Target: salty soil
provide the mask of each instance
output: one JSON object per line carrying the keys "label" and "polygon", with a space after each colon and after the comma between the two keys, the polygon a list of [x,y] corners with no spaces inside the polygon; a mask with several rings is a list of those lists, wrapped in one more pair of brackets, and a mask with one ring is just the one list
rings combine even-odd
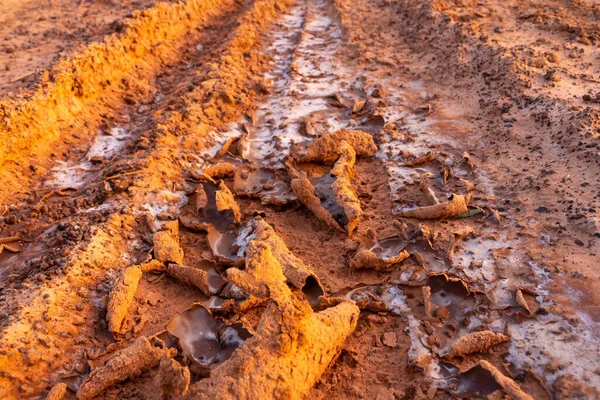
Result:
{"label": "salty soil", "polygon": [[454,398],[577,399],[598,398],[600,389],[600,274],[596,268],[600,238],[598,137],[600,132],[599,6],[592,1],[559,0],[545,1],[264,0],[157,2],[52,2],[5,1],[2,17],[0,132],[0,398],[312,398],[439,399]]}

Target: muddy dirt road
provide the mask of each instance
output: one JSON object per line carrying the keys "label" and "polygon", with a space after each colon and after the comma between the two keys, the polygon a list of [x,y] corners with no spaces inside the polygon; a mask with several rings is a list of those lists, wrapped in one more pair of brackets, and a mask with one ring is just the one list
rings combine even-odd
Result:
{"label": "muddy dirt road", "polygon": [[[7,2],[0,59],[3,96],[0,100],[0,388],[1,398],[213,398],[444,399],[448,398],[597,399],[600,388],[600,274],[597,268],[600,239],[599,187],[600,79],[600,6],[593,1],[559,0],[546,1],[188,0],[178,3],[90,1],[78,4],[54,0],[36,10],[27,2]],[[28,26],[15,20],[22,11]]]}

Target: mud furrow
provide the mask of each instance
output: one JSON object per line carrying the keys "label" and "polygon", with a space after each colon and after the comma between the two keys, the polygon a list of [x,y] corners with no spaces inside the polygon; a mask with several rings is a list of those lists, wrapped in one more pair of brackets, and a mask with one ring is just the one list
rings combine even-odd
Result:
{"label": "mud furrow", "polygon": [[[581,318],[579,323],[573,324],[569,321],[569,317],[561,307],[555,307],[556,296],[563,290],[559,287],[566,282],[561,274],[551,274],[551,267],[543,265],[553,264],[547,259],[540,258],[533,248],[537,247],[535,234],[531,234],[531,240],[510,238],[512,229],[521,229],[527,232],[539,232],[540,226],[531,225],[534,219],[521,218],[519,214],[510,212],[510,208],[501,205],[522,204],[514,199],[512,192],[507,199],[505,189],[513,185],[506,180],[506,173],[498,171],[497,167],[492,160],[484,156],[480,162],[475,162],[480,166],[487,165],[489,171],[487,175],[493,177],[496,182],[485,180],[476,185],[475,200],[478,190],[483,187],[487,190],[483,192],[491,201],[494,197],[501,202],[496,205],[504,210],[503,233],[499,236],[495,229],[488,229],[481,233],[475,234],[485,239],[476,242],[468,241],[463,244],[464,248],[455,260],[458,264],[453,272],[464,277],[476,285],[481,284],[488,290],[496,304],[507,304],[512,301],[509,288],[523,286],[536,288],[531,292],[537,294],[537,299],[542,307],[552,308],[556,314],[545,317],[539,317],[539,321],[531,320],[524,322],[510,323],[508,331],[516,338],[512,343],[508,359],[522,368],[531,368],[550,385],[554,382],[556,391],[564,390],[564,379],[572,379],[576,376],[594,387],[598,387],[592,372],[596,363],[584,349],[589,348],[597,348],[598,344],[595,340],[590,340],[590,333],[595,330],[596,323],[591,316],[578,313]],[[445,118],[449,111],[453,113],[453,103],[457,97],[469,105],[470,99],[461,96],[459,83],[449,90],[434,83],[442,77],[451,76],[464,68],[464,64],[457,65],[454,70],[448,71],[447,63],[429,72],[422,64],[410,59],[415,54],[399,53],[407,56],[403,62],[401,58],[393,57],[384,60],[397,65],[402,64],[410,65],[407,76],[408,82],[401,84],[406,87],[414,87],[410,80],[416,80],[419,85],[420,97],[410,96],[421,102],[427,102],[432,112],[417,114],[416,124],[409,120],[415,118],[410,116],[403,121],[411,133],[415,132],[415,128],[429,127],[425,134],[437,133],[430,140],[439,141],[431,143],[442,151],[446,151],[439,139],[464,135],[470,130],[475,129],[487,130],[496,129],[490,122],[489,118],[483,118],[485,125],[477,123],[467,125],[467,129],[456,129],[446,123],[442,124],[435,124],[441,118]],[[497,99],[498,94],[503,95],[505,90],[513,90],[513,100],[520,87],[514,83],[519,84],[523,81],[514,74],[515,70],[511,70],[503,77],[497,89],[494,84],[493,74],[484,74],[484,78],[490,75],[491,86],[488,82],[488,88],[479,92],[483,98],[479,103],[480,107],[490,99]],[[552,346],[553,340],[543,334],[549,325],[562,326],[579,338],[585,338],[567,352],[555,347],[552,351],[549,347],[539,352],[539,347]],[[389,42],[394,40],[394,35],[385,35],[372,32],[362,32],[353,29],[349,23],[347,27],[356,42],[365,44],[364,49],[378,48],[377,41]],[[474,155],[489,153],[489,148],[483,146],[490,145],[497,149],[496,141],[500,142],[502,146],[507,146],[514,154],[518,154],[518,150],[510,145],[510,140],[499,140],[499,137],[505,138],[506,136],[499,134],[494,136],[483,137],[484,145],[479,147],[475,146],[462,147]],[[501,117],[504,128],[516,128],[509,130],[519,135],[532,132],[533,128],[529,121],[525,133],[518,122],[532,119],[526,111],[519,111],[519,116],[515,118]],[[442,26],[440,36],[434,39],[437,44],[444,43],[441,39],[444,35],[463,34],[461,23],[447,28]],[[469,114],[469,110],[476,110],[476,107],[463,107],[460,115],[454,115],[450,120],[456,123],[477,115],[481,119],[481,114]],[[514,273],[519,263],[525,263],[529,265],[529,277],[525,279],[517,278]],[[352,15],[356,13],[360,14],[361,10],[354,4],[352,9],[345,6],[348,2],[338,2],[348,17],[347,21],[351,21]],[[367,50],[363,54],[365,62],[370,63],[386,56],[377,52],[371,53]],[[427,6],[416,6],[410,11],[398,9],[397,13],[405,13],[412,18],[419,14],[414,10],[420,7],[419,12],[427,13]],[[453,47],[437,52],[436,56],[454,57],[465,54],[456,53]],[[544,158],[561,157],[555,149],[543,146],[542,154],[549,154]],[[474,18],[483,18],[479,10],[475,11],[465,7],[464,12]],[[562,376],[553,369],[546,366],[553,363],[567,369]],[[424,25],[413,25],[423,29],[419,33],[424,36],[431,35],[432,30],[426,31],[429,27],[426,22]],[[400,35],[400,42],[394,47],[399,49],[412,47],[411,42],[405,43]],[[411,25],[403,34],[413,38],[418,37]],[[474,274],[473,267],[460,271],[470,263],[478,266],[479,272]],[[498,252],[502,249],[509,249],[509,253],[504,256],[498,257]],[[502,283],[495,282],[494,274],[502,276]],[[419,138],[411,137],[410,146],[419,142]],[[593,389],[588,387],[587,389],[577,389],[592,395]],[[514,271],[511,275],[504,275],[501,270]],[[534,196],[530,196],[529,200],[535,204],[538,199]],[[544,138],[531,135],[526,136],[532,140]],[[472,56],[477,57],[484,55],[487,49],[483,51]],[[496,152],[508,158],[508,151]],[[452,13],[462,8],[447,9],[454,18]],[[419,111],[420,106],[413,105],[411,109]],[[525,337],[535,337],[534,341],[525,340]],[[427,21],[429,17],[420,16],[423,21]],[[529,161],[528,157],[519,158],[519,160]],[[573,358],[573,354],[577,354],[578,362]],[[427,83],[426,87],[421,86],[423,81]],[[477,86],[477,80],[470,80]],[[573,167],[573,171],[583,167]],[[553,192],[551,185],[547,191]],[[542,233],[540,237],[545,237],[547,233]],[[507,291],[503,295],[497,291]],[[518,145],[524,145],[519,139]],[[587,257],[584,251],[581,257]],[[430,11],[434,16],[435,21],[435,11]],[[548,230],[548,225],[541,229]],[[468,79],[472,79],[471,75],[467,75]],[[540,188],[536,189],[538,196]],[[500,61],[497,65],[503,65]],[[488,269],[493,267],[495,271]],[[381,60],[380,65],[385,61]],[[572,168],[567,164],[567,168]],[[399,176],[394,173],[394,177]]]}
{"label": "mud furrow", "polygon": [[[56,152],[61,141],[65,141],[66,147],[82,136],[90,137],[92,132],[101,125],[101,115],[120,105],[133,101],[133,93],[147,98],[149,81],[165,63],[177,60],[177,49],[186,44],[195,27],[200,27],[210,18],[231,11],[233,2],[191,1],[179,4],[162,3],[141,13],[127,22],[124,34],[109,36],[106,42],[91,44],[69,58],[61,61],[49,71],[33,94],[22,99],[5,99],[0,107],[2,111],[2,147],[0,151],[5,189],[19,181],[22,187],[30,179],[39,179],[49,166],[51,154]],[[3,199],[9,199],[9,190],[4,192]],[[73,140],[66,140],[73,135]]]}
{"label": "mud furrow", "polygon": [[[137,224],[134,216],[152,210],[151,217],[177,204],[181,197],[173,186],[165,189],[164,172],[168,170],[178,177],[188,170],[172,158],[163,157],[165,149],[159,143],[160,135],[154,134],[156,150],[140,152],[149,148],[139,143],[148,142],[147,131],[157,131],[157,126],[172,117],[161,117],[160,108],[172,108],[179,94],[186,90],[192,82],[205,79],[207,74],[195,71],[205,60],[193,59],[175,68],[175,79],[164,72],[162,82],[158,87],[157,102],[144,111],[128,114],[125,109],[120,112],[127,125],[136,127],[126,145],[111,148],[110,144],[118,144],[118,137],[110,136],[100,146],[97,138],[91,149],[98,150],[108,162],[100,170],[85,174],[78,170],[76,176],[83,189],[64,203],[78,207],[88,202],[99,204],[76,217],[60,216],[61,201],[48,205],[49,210],[58,209],[58,213],[50,211],[45,221],[52,223],[55,218],[65,221],[46,229],[45,235],[34,240],[36,251],[25,248],[20,258],[6,258],[6,265],[14,266],[16,270],[44,283],[38,288],[20,284],[16,288],[6,287],[3,291],[3,308],[10,317],[3,319],[3,338],[7,347],[15,350],[3,354],[3,365],[26,364],[25,375],[9,373],[2,384],[4,393],[35,393],[57,374],[65,375],[57,366],[68,369],[73,359],[82,356],[79,351],[64,353],[59,336],[95,337],[94,330],[92,319],[73,321],[74,315],[59,311],[74,308],[76,314],[97,315],[97,305],[102,310],[103,281],[113,276],[111,271],[128,265],[139,257],[144,257],[144,245],[133,229]],[[257,32],[267,27],[269,20],[277,17],[273,2],[259,1],[247,8],[231,36],[216,40],[209,33],[206,44],[196,44],[198,50],[212,53],[217,62],[225,52],[240,51],[235,43],[251,29]],[[51,361],[47,356],[40,358],[17,351],[14,340],[31,343],[40,340],[46,345],[48,354],[56,354]],[[58,242],[59,253],[45,251],[46,258],[38,258],[40,241],[54,247],[53,238],[74,229],[75,237]],[[73,181],[62,182],[56,179],[48,184],[66,192],[75,186]],[[232,14],[221,25],[208,26],[218,32],[223,29],[231,29],[231,18],[239,18]],[[190,132],[190,141],[194,135],[201,149],[206,145],[201,141],[204,132]],[[78,302],[77,292],[86,299],[89,287],[94,301],[84,301],[83,306]],[[97,191],[88,189],[99,176],[105,179]],[[99,213],[98,227],[90,226],[89,214]],[[173,151],[183,144],[176,139],[169,143],[168,151]],[[246,52],[257,44],[256,38],[249,41],[245,38]],[[134,183],[130,169],[145,176]],[[49,370],[53,375],[32,374],[33,369]],[[127,181],[114,181],[114,175],[123,175]],[[190,107],[197,99],[192,94],[188,96]],[[29,316],[42,314],[43,318],[34,320]],[[67,336],[63,331],[70,326],[74,327]],[[86,346],[86,341],[77,341],[76,346]],[[93,157],[89,157],[83,164],[88,167]],[[260,16],[259,28],[252,28]],[[36,274],[35,270],[40,268],[48,271]],[[61,170],[57,168],[50,175],[60,174]],[[135,186],[140,186],[140,193],[133,190]],[[12,229],[18,230],[21,226],[13,224]],[[138,170],[130,163],[134,159]],[[145,121],[153,114],[158,117]],[[177,84],[172,89],[173,78]],[[133,188],[123,193],[129,187]]]}

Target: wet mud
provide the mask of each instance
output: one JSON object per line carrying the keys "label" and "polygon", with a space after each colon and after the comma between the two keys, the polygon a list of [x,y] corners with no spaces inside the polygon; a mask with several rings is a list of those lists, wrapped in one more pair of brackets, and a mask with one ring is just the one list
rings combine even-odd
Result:
{"label": "wet mud", "polygon": [[[70,45],[93,42],[60,56],[47,67],[47,56],[40,55],[36,74],[18,79],[1,91],[23,86],[0,100],[0,164],[0,397],[66,399],[118,398],[171,399],[195,398],[438,399],[463,398],[514,399],[597,398],[600,386],[597,250],[599,246],[597,153],[598,98],[595,66],[600,9],[590,1],[515,2],[311,0],[185,1],[176,3],[138,2],[147,8],[108,28],[99,22],[80,39],[59,39]],[[81,6],[92,16],[103,14],[102,5]],[[0,51],[15,42],[24,56],[30,50],[15,36]]]}

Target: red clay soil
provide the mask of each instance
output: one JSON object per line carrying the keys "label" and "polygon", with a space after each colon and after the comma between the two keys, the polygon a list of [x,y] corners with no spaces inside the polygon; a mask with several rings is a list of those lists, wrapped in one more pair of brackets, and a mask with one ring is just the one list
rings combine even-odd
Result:
{"label": "red clay soil", "polygon": [[599,183],[600,73],[597,63],[600,38],[600,6],[591,1],[230,0],[142,1],[9,1],[1,4],[0,91],[0,398],[118,398],[448,399],[452,398],[597,399],[600,388],[600,310],[598,258],[600,239]]}

